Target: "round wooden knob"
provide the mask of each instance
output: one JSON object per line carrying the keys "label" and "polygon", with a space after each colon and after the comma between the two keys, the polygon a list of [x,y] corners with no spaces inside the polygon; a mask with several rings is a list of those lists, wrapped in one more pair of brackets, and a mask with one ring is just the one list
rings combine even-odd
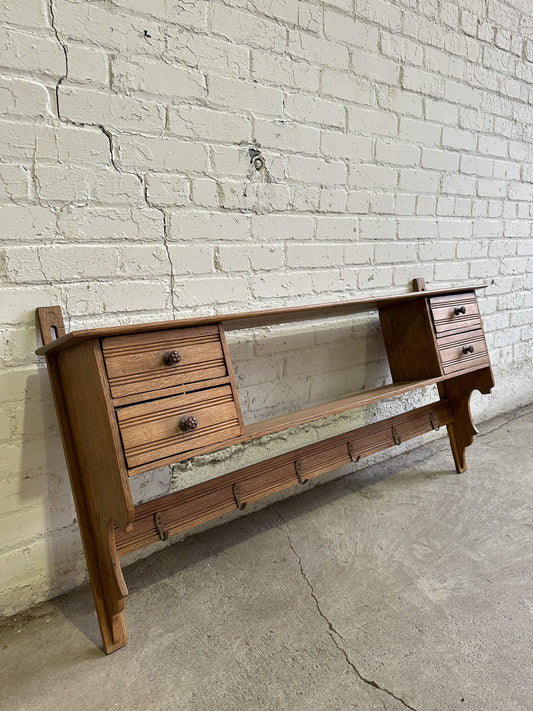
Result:
{"label": "round wooden knob", "polygon": [[474,347],[473,345],[469,345],[467,346],[463,346],[463,353],[465,354],[474,352]]}
{"label": "round wooden knob", "polygon": [[170,366],[178,364],[181,360],[181,355],[178,351],[174,350],[168,352],[163,355],[163,361],[165,365]]}
{"label": "round wooden knob", "polygon": [[189,432],[194,430],[197,428],[198,424],[197,418],[191,415],[187,415],[182,417],[179,421],[178,425],[180,429],[184,432]]}
{"label": "round wooden knob", "polygon": [[463,306],[457,307],[454,308],[454,311],[455,315],[464,314],[466,313],[466,308],[463,304]]}

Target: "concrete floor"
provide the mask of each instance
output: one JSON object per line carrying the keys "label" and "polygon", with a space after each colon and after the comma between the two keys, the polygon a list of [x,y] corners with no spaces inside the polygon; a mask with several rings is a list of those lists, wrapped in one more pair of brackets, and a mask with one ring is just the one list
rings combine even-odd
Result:
{"label": "concrete floor", "polygon": [[465,475],[455,475],[447,440],[439,440],[349,476],[191,538],[126,569],[130,594],[124,610],[130,645],[108,657],[102,654],[90,590],[81,589],[9,620],[0,629],[0,708],[14,711],[141,709],[203,711],[361,711],[415,709],[419,711],[530,711],[533,707],[533,406],[484,424],[467,456],[469,469]]}

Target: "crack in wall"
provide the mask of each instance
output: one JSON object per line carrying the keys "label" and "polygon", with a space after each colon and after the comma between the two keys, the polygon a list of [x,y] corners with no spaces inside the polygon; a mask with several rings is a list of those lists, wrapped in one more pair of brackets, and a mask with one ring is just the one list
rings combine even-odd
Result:
{"label": "crack in wall", "polygon": [[396,700],[412,711],[417,711],[414,707],[410,706],[407,702],[387,689],[378,685],[376,682],[363,676],[349,657],[347,652],[341,645],[338,640],[344,638],[335,628],[331,622],[322,610],[312,584],[306,574],[303,567],[302,558],[296,550],[290,536],[287,522],[274,505],[274,510],[284,525],[279,527],[286,537],[289,547],[297,559],[301,575],[309,588],[311,596],[315,604],[317,612],[327,625],[328,629],[328,634],[332,640],[335,646],[343,656],[346,662],[362,682],[388,695]]}
{"label": "crack in wall", "polygon": [[102,124],[76,121],[62,116],[60,109],[59,92],[61,84],[68,76],[69,65],[68,60],[68,47],[61,39],[55,23],[53,0],[49,0],[49,7],[51,27],[59,45],[63,51],[65,58],[65,74],[58,78],[55,88],[56,111],[58,120],[63,124],[76,126],[80,128],[98,128],[107,139],[109,146],[110,164],[117,173],[131,175],[137,178],[141,184],[143,198],[147,206],[161,213],[163,221],[163,230],[162,241],[167,256],[169,268],[170,304],[174,320],[177,313],[175,301],[175,271],[168,243],[168,222],[166,213],[162,208],[152,204],[148,199],[145,177],[137,172],[126,170],[118,165],[115,159],[115,147],[111,131]]}

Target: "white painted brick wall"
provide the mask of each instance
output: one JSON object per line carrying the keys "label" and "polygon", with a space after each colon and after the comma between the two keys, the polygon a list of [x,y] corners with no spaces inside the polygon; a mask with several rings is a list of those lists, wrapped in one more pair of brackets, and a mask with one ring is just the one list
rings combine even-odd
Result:
{"label": "white painted brick wall", "polygon": [[[68,329],[349,298],[406,289],[411,278],[421,275],[435,287],[486,281],[480,300],[497,383],[493,396],[474,400],[478,420],[532,400],[533,275],[533,20],[524,0],[442,0],[438,3],[409,0],[225,0],[116,0],[106,3],[71,0],[0,0],[0,297],[1,301],[0,428],[0,617],[80,584],[86,576],[45,363],[35,357],[34,308],[61,303]],[[245,418],[250,421],[382,383],[389,377],[375,319],[344,319],[329,325],[285,327],[229,337]],[[316,438],[313,426],[276,439],[175,468],[173,486],[178,488]],[[137,501],[169,488],[170,472],[166,468],[132,482]],[[372,417],[373,409],[326,422],[321,433],[334,434]],[[250,148],[263,151],[266,167],[256,172],[250,160]],[[387,405],[389,410],[418,402],[418,394]]]}

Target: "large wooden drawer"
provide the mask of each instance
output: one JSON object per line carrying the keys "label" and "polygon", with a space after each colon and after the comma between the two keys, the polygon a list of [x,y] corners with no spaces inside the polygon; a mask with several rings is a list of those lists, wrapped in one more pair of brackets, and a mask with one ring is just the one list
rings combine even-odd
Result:
{"label": "large wooden drawer", "polygon": [[451,335],[444,337],[438,339],[438,345],[444,373],[447,374],[473,369],[482,365],[489,365],[489,359],[485,339],[482,329],[475,330]]}
{"label": "large wooden drawer", "polygon": [[105,338],[101,341],[112,397],[115,399],[139,394],[152,393],[159,395],[164,389],[197,384],[201,387],[205,387],[207,381],[227,376],[228,373],[218,327],[213,325],[176,329]]}
{"label": "large wooden drawer", "polygon": [[[171,457],[176,461],[180,461],[194,454],[196,450],[208,451],[242,434],[236,408],[230,385],[200,391],[193,393],[168,397],[116,409],[120,433],[122,438],[128,469],[139,467],[151,463],[153,469],[158,461]],[[197,424],[194,429],[187,430],[187,418],[194,418]]]}
{"label": "large wooden drawer", "polygon": [[463,332],[481,328],[481,321],[476,296],[474,292],[460,294],[455,294],[444,296],[429,298],[435,333],[439,336],[456,332]]}

